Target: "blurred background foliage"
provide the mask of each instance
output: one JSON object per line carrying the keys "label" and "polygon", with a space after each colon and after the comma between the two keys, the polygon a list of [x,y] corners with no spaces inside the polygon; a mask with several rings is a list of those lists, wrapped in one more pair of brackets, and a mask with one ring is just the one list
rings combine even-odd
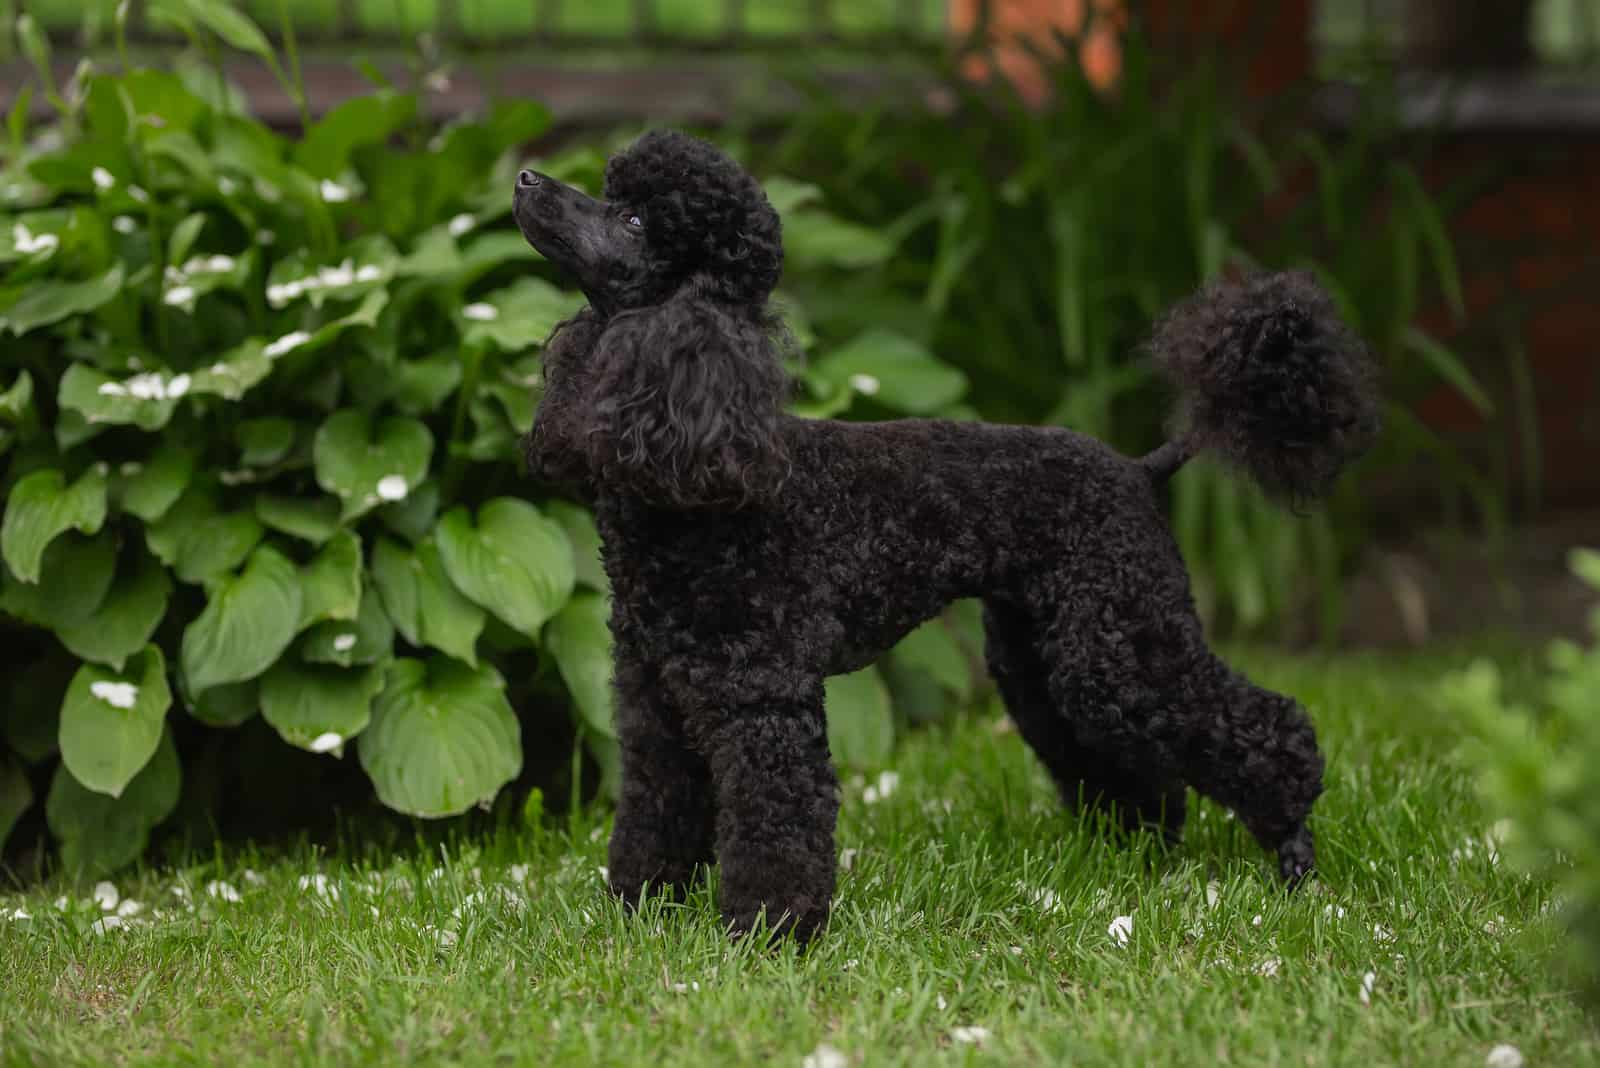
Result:
{"label": "blurred background foliage", "polygon": [[[427,104],[441,77],[437,42],[423,42],[406,83],[362,63],[372,89],[327,110],[305,94],[298,34],[444,27],[457,33],[601,32],[616,18],[637,30],[637,4],[342,4],[153,0],[136,8],[31,3],[4,41],[31,80],[10,111],[0,181],[0,431],[6,500],[0,617],[9,690],[0,717],[0,844],[40,865],[47,828],[68,868],[97,873],[131,861],[161,826],[177,841],[323,826],[335,810],[437,817],[486,808],[502,816],[610,789],[615,777],[603,587],[592,522],[571,503],[542,499],[521,477],[515,441],[533,419],[543,338],[581,300],[524,245],[509,220],[511,177],[525,162],[594,191],[607,154],[641,127],[558,127],[539,100],[506,100],[439,120]],[[1338,632],[1341,580],[1372,534],[1372,485],[1426,455],[1437,490],[1496,516],[1498,489],[1412,412],[1415,399],[1443,387],[1483,410],[1492,399],[1455,351],[1418,325],[1425,308],[1464,315],[1463,285],[1443,206],[1418,174],[1427,141],[1401,136],[1393,100],[1375,85],[1348,131],[1327,135],[1306,124],[1303,93],[1250,102],[1222,56],[1152,49],[1139,21],[1084,13],[1079,35],[1115,35],[1114,89],[1073,37],[1036,42],[1026,88],[970,78],[982,35],[947,48],[938,4],[760,4],[658,3],[653,31],[679,35],[736,12],[744,32],[806,35],[819,10],[832,13],[830,40],[895,38],[899,83],[868,99],[823,78],[796,79],[792,107],[729,114],[714,135],[752,165],[784,217],[789,262],[778,298],[804,353],[796,411],[812,417],[985,419],[1071,426],[1136,453],[1158,444],[1170,405],[1139,348],[1157,315],[1208,280],[1254,267],[1306,267],[1320,275],[1387,371],[1389,432],[1324,510],[1302,517],[1276,510],[1228,473],[1198,463],[1175,480],[1170,510],[1208,620],[1219,633],[1309,640]],[[985,699],[977,612],[965,603],[911,635],[875,668],[829,682],[831,744],[841,763],[870,768],[887,760],[897,730]],[[260,61],[311,121],[302,130],[269,127],[229,77],[240,54]],[[64,74],[52,54],[67,27],[112,50]],[[184,60],[137,63],[141,38],[185,41]]]}

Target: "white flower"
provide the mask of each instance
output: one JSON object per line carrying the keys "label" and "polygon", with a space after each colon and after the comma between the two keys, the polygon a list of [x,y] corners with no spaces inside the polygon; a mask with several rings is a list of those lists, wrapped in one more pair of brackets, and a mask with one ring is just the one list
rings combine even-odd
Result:
{"label": "white flower", "polygon": [[859,373],[850,376],[848,380],[850,386],[859,393],[869,396],[875,395],[880,391],[881,383],[877,377],[869,374]]}
{"label": "white flower", "polygon": [[1376,980],[1375,972],[1367,971],[1362,978],[1359,993],[1359,999],[1363,1005],[1370,1005],[1372,994]]}
{"label": "white flower", "polygon": [[166,397],[170,399],[179,399],[187,393],[192,383],[191,375],[185,374],[179,374],[169,381],[165,386]]}
{"label": "white flower", "polygon": [[263,355],[269,359],[274,359],[309,341],[312,336],[306,331],[293,331],[264,346]]}
{"label": "white flower", "polygon": [[335,636],[332,643],[334,650],[340,652],[348,652],[357,644],[357,636],[353,631]]}
{"label": "white flower", "polygon": [[802,1059],[801,1068],[848,1068],[848,1059],[844,1053],[827,1043],[821,1043],[813,1051]]}
{"label": "white flower", "polygon": [[53,252],[59,245],[58,235],[46,233],[35,235],[21,222],[14,224],[12,232],[14,250],[21,254],[30,254],[40,252]]}
{"label": "white flower", "polygon": [[520,863],[512,865],[508,871],[509,878],[516,882],[522,882],[526,881],[530,873],[530,865]]}
{"label": "white flower", "polygon": [[129,195],[135,202],[142,203],[147,203],[149,199],[149,194],[142,188],[136,185],[128,185],[128,191]]}
{"label": "white flower", "polygon": [[235,903],[241,901],[242,897],[237,889],[227,882],[216,880],[207,883],[206,892],[209,896],[226,902]]}
{"label": "white flower", "polygon": [[263,885],[267,880],[257,872],[252,869],[247,868],[242,873],[245,882],[250,885],[257,886]]}
{"label": "white flower", "polygon": [[491,304],[479,302],[467,305],[461,310],[464,317],[476,321],[491,321],[498,318],[499,313],[497,308]]}
{"label": "white flower", "polygon": [[1206,886],[1205,893],[1206,905],[1208,909],[1216,906],[1220,897],[1221,884],[1216,881],[1209,881]]}
{"label": "white flower", "polygon": [[1502,1043],[1493,1047],[1488,1054],[1485,1061],[1487,1068],[1523,1068],[1524,1058],[1517,1046]]}
{"label": "white flower", "polygon": [[218,178],[217,185],[219,191],[225,196],[232,196],[237,190],[237,183],[231,178],[227,176],[222,176]]}
{"label": "white flower", "polygon": [[92,696],[114,707],[122,709],[132,709],[136,703],[139,695],[139,688],[133,684],[124,682],[98,681],[91,684],[90,691]]}
{"label": "white flower", "polygon": [[3,914],[11,920],[26,920],[31,919],[31,915],[22,908],[18,907]]}
{"label": "white flower", "polygon": [[1329,904],[1324,907],[1323,912],[1324,916],[1337,919],[1343,919],[1346,915],[1346,910],[1341,906],[1337,906]]}
{"label": "white flower", "polygon": [[1251,919],[1252,926],[1259,927],[1263,924],[1263,914],[1257,914]]}
{"label": "white flower", "polygon": [[301,876],[298,881],[298,888],[303,891],[310,890],[323,899],[329,901],[337,901],[339,897],[339,890],[322,872]]}
{"label": "white flower", "polygon": [[192,287],[185,285],[180,285],[168,291],[164,297],[164,302],[171,306],[182,306],[192,302],[196,294]]}
{"label": "white flower", "polygon": [[992,1037],[992,1033],[989,1029],[980,1026],[954,1027],[949,1034],[952,1040],[958,1043],[965,1044],[980,1045],[986,1042]]}
{"label": "white flower", "polygon": [[1108,935],[1120,946],[1126,946],[1131,936],[1133,928],[1133,918],[1129,915],[1123,915],[1114,918],[1108,928]]}
{"label": "white flower", "polygon": [[95,166],[90,174],[96,189],[103,191],[109,190],[116,184],[114,176],[103,167]]}
{"label": "white flower", "polygon": [[267,286],[266,294],[268,301],[274,308],[279,308],[301,296],[309,288],[315,288],[316,284],[314,279],[306,279],[277,284],[271,284]]}
{"label": "white flower", "polygon": [[1385,943],[1392,942],[1394,937],[1390,930],[1380,924],[1374,926],[1373,931],[1375,940],[1381,943]]}
{"label": "white flower", "polygon": [[355,274],[355,281],[364,283],[377,281],[381,280],[383,273],[382,268],[376,265],[364,265],[357,270]]}
{"label": "white flower", "polygon": [[124,899],[118,905],[115,911],[117,916],[127,918],[135,916],[143,911],[143,906],[141,902],[133,899]]}
{"label": "white flower", "polygon": [[112,219],[112,228],[117,232],[121,234],[128,235],[134,233],[138,228],[138,222],[130,216],[126,215],[118,215]]}
{"label": "white flower", "polygon": [[883,771],[879,775],[875,784],[866,787],[863,793],[863,801],[867,804],[873,804],[885,799],[897,789],[899,781],[899,774],[893,771]]}
{"label": "white flower", "polygon": [[1256,974],[1266,977],[1276,977],[1279,973],[1281,965],[1281,959],[1276,957],[1272,957],[1264,960],[1257,965],[1254,970]]}
{"label": "white flower", "polygon": [[473,215],[466,213],[462,213],[453,217],[448,224],[448,232],[453,237],[460,237],[474,228],[476,221]]}
{"label": "white flower", "polygon": [[333,732],[327,732],[320,735],[310,742],[309,748],[312,752],[319,753],[329,752],[338,748],[343,744],[344,739],[340,734]]}
{"label": "white flower", "polygon": [[352,195],[349,188],[333,181],[325,179],[320,182],[320,193],[323,200],[329,203],[342,203],[348,201]]}
{"label": "white flower", "polygon": [[264,201],[275,204],[280,198],[280,193],[275,185],[261,178],[256,178],[253,183],[256,194]]}
{"label": "white flower", "polygon": [[155,373],[143,373],[127,380],[124,384],[129,395],[142,400],[160,400],[166,398],[165,382],[160,375]]}
{"label": "white flower", "polygon": [[378,481],[376,488],[377,495],[380,499],[387,502],[393,502],[402,500],[409,494],[409,487],[404,476],[397,474],[389,474]]}
{"label": "white flower", "polygon": [[[324,266],[318,269],[316,277],[316,284],[330,288],[337,288],[352,285],[356,279],[353,260],[347,259],[337,266]],[[306,285],[310,284],[311,280],[307,279]]]}
{"label": "white flower", "polygon": [[108,931],[124,927],[126,922],[122,917],[112,914],[103,917],[93,922],[90,927],[91,933],[99,935]]}
{"label": "white flower", "polygon": [[847,872],[852,870],[857,856],[859,855],[859,849],[855,848],[846,848],[840,853],[839,864],[840,869]]}
{"label": "white flower", "polygon": [[689,983],[678,982],[670,984],[670,989],[676,993],[698,992],[700,988],[698,981],[692,981]]}
{"label": "white flower", "polygon": [[116,909],[120,898],[119,892],[113,883],[106,881],[101,881],[94,886],[91,896],[103,911],[112,911]]}

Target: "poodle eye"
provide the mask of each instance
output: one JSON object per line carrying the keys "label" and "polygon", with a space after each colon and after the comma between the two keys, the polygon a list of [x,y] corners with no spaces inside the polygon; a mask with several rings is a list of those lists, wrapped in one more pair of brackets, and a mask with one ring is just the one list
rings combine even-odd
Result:
{"label": "poodle eye", "polygon": [[642,228],[643,223],[641,217],[637,214],[624,214],[623,219],[624,223],[631,228],[637,229]]}

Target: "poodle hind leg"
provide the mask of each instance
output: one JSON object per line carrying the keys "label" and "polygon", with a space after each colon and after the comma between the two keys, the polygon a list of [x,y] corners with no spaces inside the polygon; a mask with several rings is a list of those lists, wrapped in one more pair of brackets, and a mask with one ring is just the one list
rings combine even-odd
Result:
{"label": "poodle hind leg", "polygon": [[1065,804],[1074,809],[1108,810],[1124,832],[1144,828],[1159,830],[1170,845],[1180,841],[1186,816],[1187,789],[1181,780],[1170,777],[1157,781],[1127,766],[1140,760],[1139,752],[1115,753],[1088,749],[1078,739],[1072,720],[1073,711],[1051,697],[1048,669],[1038,649],[1036,630],[1023,608],[993,598],[985,603],[986,660],[1013,722],[1055,781]]}
{"label": "poodle hind leg", "polygon": [[617,673],[618,729],[621,760],[621,791],[609,846],[608,867],[610,889],[631,905],[637,905],[643,896],[658,892],[680,901],[693,883],[697,866],[709,866],[714,860],[714,796],[709,767],[703,757],[692,750],[683,734],[681,721],[647,671],[619,662]]}

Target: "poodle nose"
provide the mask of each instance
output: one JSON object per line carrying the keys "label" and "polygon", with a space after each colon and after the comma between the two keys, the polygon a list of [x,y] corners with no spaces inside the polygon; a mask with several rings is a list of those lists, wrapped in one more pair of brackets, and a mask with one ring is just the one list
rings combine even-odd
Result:
{"label": "poodle nose", "polygon": [[518,179],[518,185],[522,188],[537,188],[542,184],[544,179],[538,174],[530,170],[524,169],[519,172]]}

